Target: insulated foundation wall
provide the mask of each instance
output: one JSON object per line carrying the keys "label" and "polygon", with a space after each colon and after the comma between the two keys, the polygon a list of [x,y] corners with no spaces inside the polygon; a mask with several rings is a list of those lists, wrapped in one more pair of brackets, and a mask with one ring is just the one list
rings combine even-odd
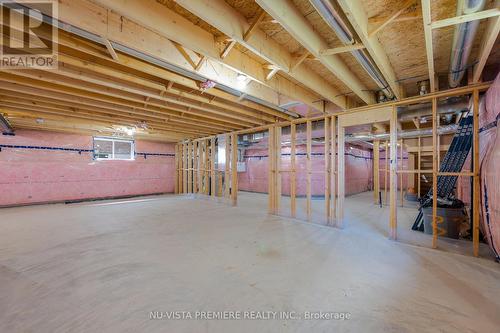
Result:
{"label": "insulated foundation wall", "polygon": [[[346,150],[346,194],[350,195],[370,190],[372,182],[372,157],[370,151],[348,146]],[[247,148],[244,154],[245,172],[238,172],[238,189],[244,191],[267,193],[268,189],[268,150]],[[311,192],[313,196],[324,196],[325,191],[324,186],[325,183],[324,176],[325,165],[324,167],[324,145],[312,145],[312,163]],[[302,144],[296,146],[296,190],[297,196],[306,196],[306,146]],[[290,170],[290,147],[284,147],[281,151],[281,170]],[[281,173],[282,195],[290,195],[290,173],[285,171]]]}
{"label": "insulated foundation wall", "polygon": [[29,148],[33,146],[93,150],[93,136],[39,131],[18,130],[15,136],[0,136],[0,145],[22,146],[25,148],[9,148],[3,147],[0,153],[0,206],[6,206],[74,200],[174,192],[175,163],[174,152],[175,148],[172,144],[135,140],[135,153],[160,154],[158,155],[137,155],[134,160],[94,160],[92,152],[65,151],[60,149],[52,150],[45,150]]}

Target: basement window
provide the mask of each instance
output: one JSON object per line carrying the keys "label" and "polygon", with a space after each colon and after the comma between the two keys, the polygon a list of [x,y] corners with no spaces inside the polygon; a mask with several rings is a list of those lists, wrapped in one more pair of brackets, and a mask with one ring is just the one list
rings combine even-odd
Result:
{"label": "basement window", "polygon": [[94,159],[99,160],[134,160],[134,141],[130,140],[126,140],[110,138],[100,137],[94,137]]}

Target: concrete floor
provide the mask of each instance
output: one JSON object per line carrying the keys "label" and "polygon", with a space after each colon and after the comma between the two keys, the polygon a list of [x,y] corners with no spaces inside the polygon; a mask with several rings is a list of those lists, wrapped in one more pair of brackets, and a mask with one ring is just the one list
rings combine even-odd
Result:
{"label": "concrete floor", "polygon": [[[245,204],[234,208],[205,199],[169,196],[68,205],[47,205],[0,210],[0,332],[333,332],[497,332],[500,325],[500,266],[492,261],[402,244],[387,240],[379,221],[385,219],[388,209],[359,203],[367,198],[366,194],[349,198],[346,202],[349,226],[343,230],[266,215],[265,196],[241,193],[240,202]],[[150,320],[150,311],[292,311],[301,316],[304,311],[349,312],[350,320]]]}

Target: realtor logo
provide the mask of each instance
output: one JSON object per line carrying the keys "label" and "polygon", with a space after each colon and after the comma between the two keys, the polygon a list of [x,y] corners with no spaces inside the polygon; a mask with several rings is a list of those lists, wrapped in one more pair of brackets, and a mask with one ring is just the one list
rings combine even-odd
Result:
{"label": "realtor logo", "polygon": [[44,0],[0,0],[0,8],[1,14],[0,19],[1,37],[2,41],[0,51],[0,69],[56,69],[58,64],[57,57],[57,30],[56,25],[58,1]]}

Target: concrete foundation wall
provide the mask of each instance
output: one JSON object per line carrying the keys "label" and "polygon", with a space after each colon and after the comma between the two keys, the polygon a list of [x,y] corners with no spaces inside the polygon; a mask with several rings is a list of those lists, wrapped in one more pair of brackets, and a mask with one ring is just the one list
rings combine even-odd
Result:
{"label": "concrete foundation wall", "polygon": [[[173,156],[137,156],[135,160],[129,161],[94,160],[92,152],[79,152],[56,150],[41,150],[29,148],[4,148],[0,153],[0,206],[97,198],[170,192],[174,191],[175,168]],[[0,145],[35,146],[86,149],[93,149],[93,136],[73,134],[64,134],[52,132],[19,130],[15,136],[0,136]],[[145,153],[174,153],[174,144],[169,144],[135,140],[135,151]]]}

